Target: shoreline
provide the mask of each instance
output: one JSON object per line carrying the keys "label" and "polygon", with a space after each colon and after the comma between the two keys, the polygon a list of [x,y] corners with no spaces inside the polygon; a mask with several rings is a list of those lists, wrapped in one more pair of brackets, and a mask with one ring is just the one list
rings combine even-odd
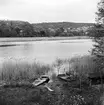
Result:
{"label": "shoreline", "polygon": [[75,36],[71,37],[11,37],[7,38],[7,37],[2,38],[1,36],[0,41],[1,42],[16,42],[14,41],[18,42],[22,42],[21,41],[25,42],[30,41],[50,41],[54,40],[52,41],[57,40],[70,40],[83,39],[90,39],[90,37],[86,36]]}

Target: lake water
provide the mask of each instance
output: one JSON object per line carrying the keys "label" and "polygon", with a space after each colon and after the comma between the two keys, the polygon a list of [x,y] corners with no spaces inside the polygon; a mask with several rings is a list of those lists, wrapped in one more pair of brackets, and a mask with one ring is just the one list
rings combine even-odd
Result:
{"label": "lake water", "polygon": [[12,59],[25,60],[29,62],[31,62],[35,60],[41,62],[49,64],[55,61],[56,58],[60,58],[62,59],[71,57],[77,55],[84,55],[89,54],[88,50],[89,52],[93,46],[93,43],[91,39],[77,39],[75,40],[65,40],[49,41],[29,41],[21,42],[23,41],[15,42],[17,41],[9,42],[0,42],[0,61],[1,63],[5,61],[6,60]]}

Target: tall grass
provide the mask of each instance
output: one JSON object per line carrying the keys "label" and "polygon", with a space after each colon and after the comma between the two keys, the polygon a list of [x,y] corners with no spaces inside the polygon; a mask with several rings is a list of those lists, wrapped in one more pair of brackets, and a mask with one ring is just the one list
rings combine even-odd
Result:
{"label": "tall grass", "polygon": [[6,61],[8,62],[4,62],[2,65],[2,67],[0,71],[0,80],[9,81],[13,80],[16,81],[24,80],[28,80],[39,77],[41,75],[43,75],[49,72],[51,68],[50,67],[49,65],[39,64],[41,63],[35,62],[31,64],[28,64],[30,63],[23,61],[24,62],[20,62],[22,61],[18,62]]}
{"label": "tall grass", "polygon": [[57,67],[58,72],[65,73],[65,72],[70,73],[68,72],[79,75],[80,76],[85,76],[83,77],[88,76],[89,73],[97,71],[97,66],[94,61],[94,56],[86,55],[84,56],[76,56],[72,58],[68,59],[62,59],[64,60],[60,59],[57,59],[54,65],[56,66],[54,67],[58,66]]}
{"label": "tall grass", "polygon": [[94,56],[91,56],[87,55],[85,56],[76,56],[70,59],[62,59],[64,60],[57,59],[56,62],[56,66],[58,66],[57,69],[58,73],[56,74],[59,74],[59,72],[62,73],[66,73],[67,75],[71,75],[72,78],[76,80],[76,85],[79,85],[81,90],[83,86],[84,87],[85,87],[90,85],[91,83],[88,78],[89,74],[93,72],[93,73],[97,71],[96,68],[97,70],[97,66],[95,62],[94,61]]}
{"label": "tall grass", "polygon": [[55,76],[55,72],[57,74],[68,72],[79,75],[80,77],[84,77],[88,75],[89,72],[92,72],[96,70],[96,65],[94,61],[93,62],[94,57],[90,56],[77,56],[75,57],[74,57],[70,59],[56,59],[55,63],[52,65],[51,66],[40,63],[35,61],[36,62],[32,63],[31,64],[25,61],[18,61],[14,62],[10,60],[11,61],[6,61],[2,64],[2,68],[0,70],[0,80],[8,81],[12,81],[12,80],[14,81],[29,80],[31,79],[40,77],[40,75],[49,74],[52,76],[52,72]]}
{"label": "tall grass", "polygon": [[92,72],[95,72],[97,68],[97,66],[95,62],[94,61],[94,56],[90,56],[88,55],[86,56],[76,57],[71,59],[69,62],[71,65],[71,69],[74,70],[75,70],[75,72],[79,73],[85,75],[83,74],[87,75]]}

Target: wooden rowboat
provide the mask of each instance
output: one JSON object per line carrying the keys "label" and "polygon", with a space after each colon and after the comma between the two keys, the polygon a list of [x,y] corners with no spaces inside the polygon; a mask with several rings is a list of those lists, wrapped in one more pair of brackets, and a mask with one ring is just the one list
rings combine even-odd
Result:
{"label": "wooden rowboat", "polygon": [[60,74],[57,76],[59,79],[69,82],[77,80],[71,76],[73,75]]}
{"label": "wooden rowboat", "polygon": [[35,80],[32,84],[35,86],[38,86],[42,84],[47,80],[45,79],[39,79]]}
{"label": "wooden rowboat", "polygon": [[48,76],[42,76],[36,80],[32,83],[34,87],[35,85],[35,87],[38,86],[43,85],[45,87],[50,91],[54,91],[48,86],[48,83],[50,80]]}
{"label": "wooden rowboat", "polygon": [[42,76],[36,80],[32,83],[34,86],[44,85],[50,81],[48,80],[50,80],[48,76]]}

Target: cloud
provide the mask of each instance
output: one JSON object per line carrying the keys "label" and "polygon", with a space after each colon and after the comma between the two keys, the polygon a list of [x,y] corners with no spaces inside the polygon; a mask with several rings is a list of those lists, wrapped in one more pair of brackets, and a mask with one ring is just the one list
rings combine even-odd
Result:
{"label": "cloud", "polygon": [[3,15],[0,17],[4,18],[7,17],[11,17],[11,19],[19,20],[23,20],[31,22],[37,22],[54,21],[71,21],[88,22],[94,19],[95,17],[95,13],[97,9],[97,2],[100,0],[0,0],[0,13]]}
{"label": "cloud", "polygon": [[0,4],[1,6],[4,5],[10,4],[12,0],[0,0]]}
{"label": "cloud", "polygon": [[28,0],[0,0],[0,6],[7,6],[18,5],[19,3],[19,5],[27,3],[26,1]]}
{"label": "cloud", "polygon": [[69,3],[67,4],[72,3],[77,3],[82,1],[84,0],[30,0],[32,1],[28,0],[22,0],[22,2],[30,4],[32,4],[37,5],[35,4],[42,5],[46,5],[50,6],[63,5]]}

